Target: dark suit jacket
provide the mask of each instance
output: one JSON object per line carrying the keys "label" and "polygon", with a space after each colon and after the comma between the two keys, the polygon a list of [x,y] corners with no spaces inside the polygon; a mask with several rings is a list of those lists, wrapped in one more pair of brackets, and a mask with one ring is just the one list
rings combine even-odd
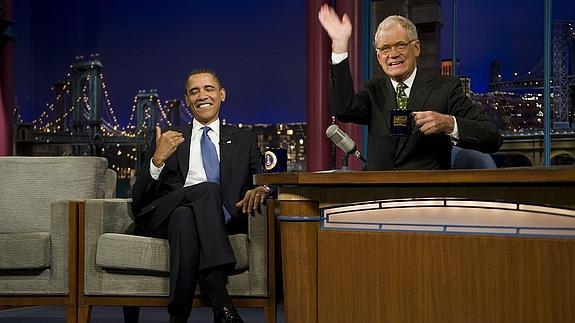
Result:
{"label": "dark suit jacket", "polygon": [[[397,108],[395,91],[389,77],[368,81],[365,86],[365,90],[355,94],[348,61],[347,59],[340,63],[330,66],[330,82],[329,86],[332,112],[342,122],[351,122],[368,126],[368,142],[366,170],[413,169],[450,169],[451,139],[445,134],[422,135],[419,131],[407,137],[390,136],[390,111]],[[458,125],[459,137],[458,146],[490,153],[498,150],[502,142],[501,136],[493,122],[464,94],[459,79],[451,77],[432,77],[418,70],[411,90],[407,108],[414,111],[424,111],[431,110],[455,116]]]}
{"label": "dark suit jacket", "polygon": [[[157,233],[173,210],[181,203],[186,191],[183,187],[188,173],[189,163],[190,141],[192,127],[191,125],[179,130],[184,136],[185,142],[179,145],[175,153],[167,160],[158,180],[154,180],[149,171],[149,164],[155,149],[155,145],[153,145],[143,161],[142,165],[133,188],[133,212],[136,216],[135,221],[137,226],[145,231],[138,233],[154,236],[162,235]],[[253,188],[253,175],[261,171],[261,153],[257,145],[257,137],[250,132],[233,126],[225,125],[220,125],[220,184],[223,202],[232,217],[232,232],[247,232],[247,218],[235,204],[243,198],[246,191]]]}

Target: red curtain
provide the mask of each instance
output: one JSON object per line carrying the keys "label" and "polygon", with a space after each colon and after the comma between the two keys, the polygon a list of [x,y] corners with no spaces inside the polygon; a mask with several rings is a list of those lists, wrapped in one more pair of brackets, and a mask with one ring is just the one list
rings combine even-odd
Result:
{"label": "red curtain", "polygon": [[[13,70],[12,59],[13,47],[12,40],[9,40],[0,45],[0,156],[5,156],[12,155],[12,113],[11,108],[13,108]],[[11,21],[12,17],[12,0],[0,0],[2,7],[2,19],[6,21]],[[4,90],[4,96],[2,91],[2,90]]]}
{"label": "red curtain", "polygon": [[[349,46],[349,59],[350,67],[353,78],[355,91],[359,91],[362,86],[362,45],[363,21],[362,4],[363,0],[346,0],[344,1],[336,1],[336,10],[341,16],[345,13],[350,16],[353,27],[353,32]],[[361,151],[362,147],[362,130],[360,125],[349,123],[337,122],[340,128],[352,138],[356,144],[358,150]],[[349,156],[349,169],[354,170],[363,170],[363,163],[355,157]],[[336,168],[341,168],[342,164],[342,158],[344,154],[342,150],[336,148]]]}
{"label": "red curtain", "polygon": [[[315,171],[333,168],[341,168],[341,160],[343,153],[340,149],[336,149],[336,155],[335,166],[332,162],[334,157],[332,151],[332,145],[325,135],[325,131],[331,123],[331,112],[329,108],[328,85],[328,72],[331,53],[331,41],[319,23],[317,16],[319,9],[326,1],[322,0],[308,0],[307,5],[307,108],[307,171]],[[351,16],[354,30],[350,43],[350,58],[351,68],[356,85],[356,89],[360,89],[361,81],[361,68],[362,0],[343,0],[336,1],[338,14],[346,13]],[[361,150],[361,129],[358,125],[338,123],[341,129],[351,136],[356,143],[357,148]],[[349,162],[350,170],[361,170],[363,166],[357,159],[350,157]]]}
{"label": "red curtain", "polygon": [[330,50],[329,36],[324,32],[317,18],[318,11],[326,0],[309,0],[307,3],[307,21],[308,25],[307,30],[307,144],[306,150],[307,156],[307,171],[316,171],[330,169],[332,166],[330,162],[331,158],[331,143],[325,134],[325,130],[331,123],[328,93],[328,69]]}
{"label": "red curtain", "polygon": [[6,156],[11,155],[11,119],[10,117],[11,113],[5,109],[5,105],[3,103],[2,88],[0,83],[0,156]]}

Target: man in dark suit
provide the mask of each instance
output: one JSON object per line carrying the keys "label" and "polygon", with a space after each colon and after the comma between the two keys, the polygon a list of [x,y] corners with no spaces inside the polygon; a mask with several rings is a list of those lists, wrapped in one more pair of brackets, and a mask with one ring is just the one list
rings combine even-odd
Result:
{"label": "man in dark suit", "polygon": [[[267,187],[253,187],[252,176],[260,171],[260,153],[255,135],[239,128],[221,124],[219,118],[220,104],[225,101],[226,92],[215,73],[207,69],[196,69],[189,74],[185,83],[185,100],[194,117],[192,125],[178,131],[170,130],[163,133],[157,126],[155,143],[144,162],[133,189],[133,208],[137,229],[140,234],[169,239],[170,248],[170,289],[168,310],[170,314],[170,322],[186,322],[190,314],[192,301],[197,284],[213,305],[215,322],[243,322],[231,302],[226,287],[227,274],[234,266],[236,262],[227,234],[247,231],[246,213],[252,214],[271,192]],[[135,317],[134,309],[127,309],[126,321]]]}
{"label": "man in dark suit", "polygon": [[[348,44],[353,29],[349,18],[345,13],[341,19],[333,8],[323,4],[318,14],[319,21],[332,40],[332,64],[330,68],[330,94],[332,113],[342,121],[368,125],[368,145],[366,170],[411,169],[450,169],[450,154],[452,145],[489,153],[497,151],[502,143],[501,137],[493,122],[475,106],[462,90],[460,81],[453,77],[439,77],[431,76],[417,70],[416,61],[421,49],[416,29],[412,22],[402,16],[391,16],[379,23],[374,42],[378,61],[387,77],[368,81],[363,91],[355,94],[348,61]],[[413,131],[398,135],[393,129],[395,118],[401,115],[401,110],[408,110],[413,121]]]}

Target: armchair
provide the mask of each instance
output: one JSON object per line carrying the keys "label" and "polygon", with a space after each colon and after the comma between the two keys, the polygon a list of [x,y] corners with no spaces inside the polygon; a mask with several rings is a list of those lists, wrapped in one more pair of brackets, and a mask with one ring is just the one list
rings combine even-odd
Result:
{"label": "armchair", "polygon": [[98,157],[0,157],[0,305],[61,305],[66,307],[67,323],[76,322],[77,280],[77,200],[110,197],[114,195],[116,177],[114,172],[108,168],[106,159]]}
{"label": "armchair", "polygon": [[[80,323],[90,322],[91,306],[121,305],[126,306],[167,306],[167,299],[169,288],[169,248],[167,240],[125,234],[133,221],[129,199],[93,199],[81,204],[79,210],[79,291],[78,298]],[[275,323],[276,319],[274,252],[274,229],[273,200],[269,200],[268,206],[263,208],[261,213],[249,218],[249,234],[230,235],[230,239],[237,260],[236,273],[229,277],[228,288],[234,304],[239,307],[264,307],[267,323]],[[194,301],[194,306],[208,306],[198,296]]]}

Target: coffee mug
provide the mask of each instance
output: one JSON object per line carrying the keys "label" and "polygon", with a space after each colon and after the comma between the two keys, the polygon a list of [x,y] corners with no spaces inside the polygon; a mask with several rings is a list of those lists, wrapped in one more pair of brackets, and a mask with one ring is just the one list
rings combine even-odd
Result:
{"label": "coffee mug", "polygon": [[413,133],[416,128],[417,128],[414,123],[414,119],[411,110],[403,109],[391,109],[390,128],[390,134],[393,136],[407,136]]}
{"label": "coffee mug", "polygon": [[266,149],[262,157],[262,167],[264,172],[268,173],[272,173],[287,172],[287,150],[282,148],[266,148]]}

